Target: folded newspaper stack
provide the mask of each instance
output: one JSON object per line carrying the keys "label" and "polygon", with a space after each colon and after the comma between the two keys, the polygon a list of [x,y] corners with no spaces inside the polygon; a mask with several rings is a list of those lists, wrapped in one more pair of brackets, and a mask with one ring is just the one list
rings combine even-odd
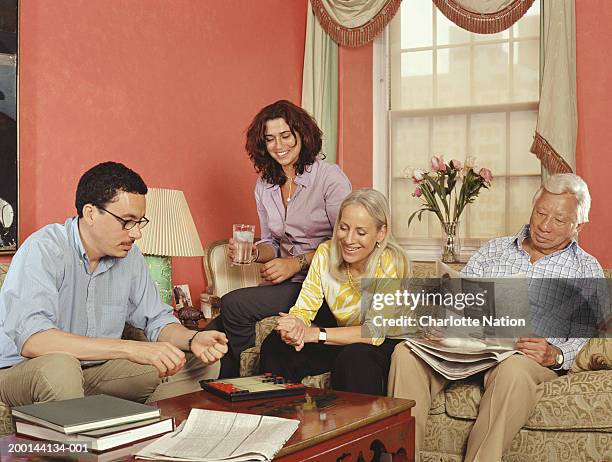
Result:
{"label": "folded newspaper stack", "polygon": [[226,461],[238,462],[247,461],[263,461],[272,460],[275,455],[298,428],[300,421],[276,417],[197,409],[192,409],[187,420],[180,425],[175,432],[165,435],[136,453],[135,457],[139,459],[170,461],[201,462]]}
{"label": "folded newspaper stack", "polygon": [[440,341],[434,341],[423,339],[409,339],[405,342],[415,354],[446,378],[452,380],[462,379],[492,367],[512,355],[520,352],[514,349],[513,342],[496,343],[467,338],[450,338]]}

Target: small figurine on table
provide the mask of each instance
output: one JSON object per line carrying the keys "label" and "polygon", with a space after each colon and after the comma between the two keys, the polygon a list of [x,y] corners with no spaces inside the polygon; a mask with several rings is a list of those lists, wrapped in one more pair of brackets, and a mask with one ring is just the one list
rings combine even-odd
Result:
{"label": "small figurine on table", "polygon": [[178,315],[179,319],[183,325],[189,329],[198,329],[198,321],[205,318],[201,310],[191,306],[185,306],[178,310]]}

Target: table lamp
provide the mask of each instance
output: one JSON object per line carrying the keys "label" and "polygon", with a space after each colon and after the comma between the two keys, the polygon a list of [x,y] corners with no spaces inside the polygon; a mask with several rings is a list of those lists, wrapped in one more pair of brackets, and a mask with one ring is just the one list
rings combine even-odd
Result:
{"label": "table lamp", "polygon": [[138,245],[145,257],[152,278],[159,289],[161,299],[164,303],[171,304],[172,296],[172,268],[171,257],[176,256],[187,257],[204,256],[204,251],[183,191],[159,188],[149,188],[146,197],[146,216],[150,221],[149,225],[142,230],[142,238],[138,241]]}

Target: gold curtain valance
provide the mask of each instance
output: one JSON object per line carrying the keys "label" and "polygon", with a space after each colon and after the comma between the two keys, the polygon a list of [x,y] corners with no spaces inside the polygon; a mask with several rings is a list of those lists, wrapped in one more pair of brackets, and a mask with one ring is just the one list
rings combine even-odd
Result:
{"label": "gold curtain valance", "polygon": [[371,42],[384,28],[395,15],[402,0],[310,0],[314,12],[321,26],[337,45],[352,47],[357,47]]}
{"label": "gold curtain valance", "polygon": [[507,29],[520,19],[530,8],[535,0],[432,0],[436,6],[447,18],[460,27],[471,32],[483,34],[493,34]]}

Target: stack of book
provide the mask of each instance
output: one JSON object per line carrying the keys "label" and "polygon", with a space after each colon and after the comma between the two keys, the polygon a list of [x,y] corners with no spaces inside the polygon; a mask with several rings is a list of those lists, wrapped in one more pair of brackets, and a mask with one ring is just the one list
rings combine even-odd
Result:
{"label": "stack of book", "polygon": [[160,415],[159,409],[130,401],[106,395],[94,395],[81,398],[19,406],[12,409],[12,413],[15,418],[16,433],[25,436],[45,440],[86,445],[89,451],[99,452],[105,451],[167,433],[174,430],[174,420]]}

